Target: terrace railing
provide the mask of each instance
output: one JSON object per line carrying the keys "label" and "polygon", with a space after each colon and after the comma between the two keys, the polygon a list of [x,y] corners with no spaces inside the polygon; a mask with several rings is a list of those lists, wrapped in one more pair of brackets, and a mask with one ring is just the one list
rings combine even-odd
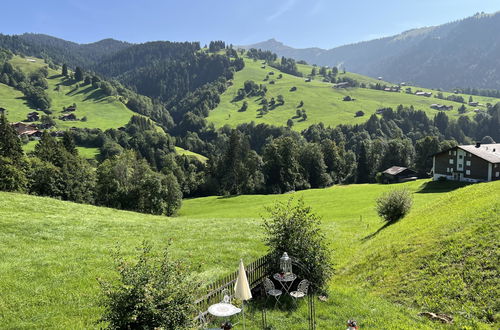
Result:
{"label": "terrace railing", "polygon": [[[197,307],[197,310],[202,311],[206,311],[209,306],[222,300],[224,295],[225,289],[232,293],[238,276],[238,270],[210,284],[206,288],[206,294],[194,302]],[[247,276],[251,291],[255,288],[262,282],[265,277],[269,276],[272,269],[272,259],[270,255],[266,255],[245,266]]]}

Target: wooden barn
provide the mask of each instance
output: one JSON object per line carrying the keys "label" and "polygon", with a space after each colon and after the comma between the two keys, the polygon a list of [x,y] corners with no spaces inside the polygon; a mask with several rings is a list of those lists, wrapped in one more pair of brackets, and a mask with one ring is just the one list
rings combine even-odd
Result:
{"label": "wooden barn", "polygon": [[416,171],[413,170],[405,167],[397,166],[393,166],[389,168],[382,172],[382,176],[383,176],[382,182],[387,183],[396,183],[410,181],[415,180],[417,179],[417,175]]}

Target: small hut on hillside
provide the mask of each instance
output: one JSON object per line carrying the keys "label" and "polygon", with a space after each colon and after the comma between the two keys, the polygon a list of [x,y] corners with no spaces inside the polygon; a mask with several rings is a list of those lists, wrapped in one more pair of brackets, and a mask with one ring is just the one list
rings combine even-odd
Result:
{"label": "small hut on hillside", "polygon": [[382,172],[383,179],[381,180],[385,183],[396,183],[416,180],[417,178],[416,174],[417,175],[416,171],[410,169],[405,167],[395,166],[393,166],[389,168]]}

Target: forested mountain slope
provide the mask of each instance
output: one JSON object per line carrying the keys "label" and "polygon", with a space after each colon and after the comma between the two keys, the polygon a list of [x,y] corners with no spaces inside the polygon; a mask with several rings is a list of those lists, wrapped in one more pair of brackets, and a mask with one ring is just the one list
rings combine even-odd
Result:
{"label": "forested mountain slope", "polygon": [[451,89],[457,87],[467,87],[491,89],[500,89],[500,59],[498,55],[500,51],[500,12],[492,14],[480,14],[461,20],[437,26],[410,30],[394,36],[342,46],[327,50],[317,48],[295,49],[284,45],[273,39],[257,44],[247,46],[243,48],[259,48],[275,52],[279,55],[307,61],[312,64],[346,67],[350,71],[374,77],[382,76],[386,80],[394,82],[406,82],[430,88],[440,88]]}
{"label": "forested mountain slope", "polygon": [[60,64],[65,63],[73,67],[80,66],[89,68],[97,61],[104,56],[109,56],[121,50],[130,46],[132,44],[112,39],[105,39],[97,42],[86,44],[80,44],[43,34],[25,33],[25,34],[12,36],[0,34],[0,48],[8,49],[14,52],[44,58],[48,58]]}

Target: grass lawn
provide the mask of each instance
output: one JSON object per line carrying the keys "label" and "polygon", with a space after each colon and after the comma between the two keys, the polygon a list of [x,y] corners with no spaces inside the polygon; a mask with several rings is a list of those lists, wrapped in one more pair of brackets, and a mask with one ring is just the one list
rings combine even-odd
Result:
{"label": "grass lawn", "polygon": [[[79,153],[79,155],[86,159],[95,159],[96,157],[99,153],[99,148],[92,148],[76,146]],[[23,145],[23,149],[25,153],[28,153],[34,151],[35,147],[38,142],[39,141],[29,141],[28,143]]]}
{"label": "grass lawn", "polygon": [[209,159],[208,158],[202,155],[176,146],[175,149],[177,154],[181,155],[185,155],[191,157],[193,157],[201,161],[201,162],[205,162]]}
{"label": "grass lawn", "polygon": [[[225,198],[213,197],[185,200],[178,217],[169,218],[76,204],[45,198],[0,192],[0,273],[0,310],[0,323],[9,328],[92,328],[101,311],[97,304],[99,289],[96,278],[110,278],[113,272],[110,251],[118,244],[127,256],[135,255],[135,248],[146,238],[159,248],[172,238],[172,254],[189,262],[204,281],[211,281],[236,270],[240,257],[249,262],[266,253],[262,240],[261,221],[259,215],[264,213],[264,207],[278,200],[301,196],[322,218],[322,225],[331,245],[337,273],[328,289],[329,297],[327,302],[316,302],[318,329],[341,329],[348,318],[357,318],[365,328],[390,328],[395,325],[407,329],[441,327],[415,315],[422,309],[415,309],[414,302],[407,301],[408,293],[400,292],[398,285],[404,282],[404,273],[384,284],[386,265],[394,252],[409,253],[408,257],[401,255],[401,271],[411,271],[424,255],[427,259],[434,257],[428,253],[415,254],[420,243],[428,251],[433,251],[446,233],[461,232],[469,216],[476,214],[497,226],[493,234],[498,233],[498,219],[487,213],[477,212],[487,204],[498,208],[498,190],[500,182],[476,185],[453,191],[458,186],[429,184],[426,179],[399,185],[414,191],[415,204],[409,217],[381,232],[369,241],[363,239],[383,226],[373,210],[375,197],[394,186],[386,185],[352,185],[305,191],[283,195],[256,195]],[[274,325],[276,329],[305,329],[307,322],[307,306],[303,302],[297,311],[291,313],[277,309],[268,312],[268,323]],[[251,310],[255,305],[248,310],[249,329],[254,329],[260,318],[260,312]],[[481,326],[487,328],[485,324],[458,316],[456,325]],[[455,205],[469,199],[474,208],[454,211]],[[441,218],[448,215],[446,230],[439,227]],[[369,267],[371,259],[380,261],[381,267]],[[434,210],[452,201],[449,208]],[[404,300],[404,305],[397,304],[397,296]],[[470,237],[464,234],[457,242]],[[400,237],[409,237],[408,244]],[[374,274],[376,280],[365,278]]]}
{"label": "grass lawn", "polygon": [[[279,71],[269,66],[262,67],[262,61],[255,61],[245,58],[245,68],[235,74],[233,84],[221,97],[221,101],[218,107],[210,112],[208,119],[218,127],[225,125],[236,126],[236,125],[253,121],[257,123],[266,123],[281,126],[286,125],[288,119],[294,120],[294,130],[303,130],[312,124],[322,122],[326,125],[335,126],[339,124],[353,124],[365,122],[371,114],[375,113],[377,109],[384,107],[390,107],[394,109],[401,104],[408,106],[412,105],[417,109],[425,111],[429,117],[433,117],[438,111],[430,108],[431,104],[436,103],[453,105],[454,109],[446,113],[452,118],[458,118],[458,109],[461,103],[401,93],[387,92],[363,88],[334,89],[331,84],[320,81],[320,76],[310,82],[305,82],[305,78],[301,78],[283,73],[283,78],[278,79]],[[245,80],[252,80],[259,84],[263,84],[268,88],[267,97],[268,102],[273,96],[275,100],[279,94],[283,95],[285,101],[284,105],[277,106],[261,117],[258,111],[261,107],[261,97],[244,98],[244,100],[234,101],[238,89],[242,88]],[[468,107],[468,115],[474,115],[473,108],[486,109],[485,104],[489,102],[494,104],[500,100],[493,98],[474,96],[474,100],[481,102],[482,106],[474,107]],[[306,121],[295,117],[298,103],[302,100],[308,117]],[[351,73],[344,74],[361,82],[370,83],[378,82],[379,80]],[[312,66],[298,65],[300,71],[310,73]],[[244,101],[248,101],[248,109],[244,111],[239,111]],[[351,96],[355,101],[346,102],[341,99],[347,95]],[[361,109],[366,115],[360,117],[355,117],[355,113]],[[268,81],[264,81],[267,74],[273,70],[274,75],[270,75]],[[298,87],[296,91],[289,91],[292,86]],[[467,101],[469,96],[463,94],[463,98]],[[432,91],[428,89],[417,88],[425,91]],[[272,79],[275,84],[269,84]],[[451,93],[444,93],[445,97]],[[338,76],[344,76],[341,72]],[[417,87],[412,87],[414,91]]]}
{"label": "grass lawn", "polygon": [[[104,130],[110,128],[117,128],[126,124],[134,113],[115,97],[104,95],[100,89],[97,90],[88,85],[80,87],[75,82],[60,75],[59,71],[49,69],[49,75],[47,79],[49,87],[47,92],[52,101],[51,110],[59,128],[63,129],[72,127],[89,128],[99,128]],[[27,105],[22,93],[4,84],[0,84],[0,107],[5,107],[8,111],[8,118],[10,122],[25,120],[28,113],[34,110]],[[24,58],[16,56],[10,61],[13,65],[21,68],[24,72],[29,73],[45,65],[41,59],[33,59],[36,61],[31,63],[32,58]],[[75,114],[78,119],[87,118],[87,121],[62,121],[58,119],[62,114],[63,107],[68,107],[74,103],[78,106]]]}

